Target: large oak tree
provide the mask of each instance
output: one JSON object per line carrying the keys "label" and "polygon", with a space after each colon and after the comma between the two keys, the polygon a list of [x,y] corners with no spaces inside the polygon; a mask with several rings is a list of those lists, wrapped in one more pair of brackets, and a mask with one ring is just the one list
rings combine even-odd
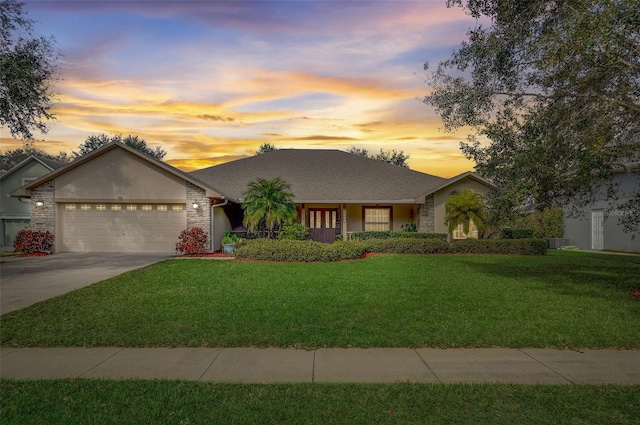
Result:
{"label": "large oak tree", "polygon": [[33,30],[34,21],[27,18],[23,3],[12,0],[0,0],[0,129],[8,128],[11,137],[29,140],[33,139],[33,129],[47,133],[47,121],[55,118],[50,111],[52,94],[51,86],[56,70],[58,54],[55,49],[55,42],[53,38],[34,35]]}
{"label": "large oak tree", "polygon": [[[637,176],[640,157],[640,9],[636,0],[466,0],[448,0],[448,7],[461,7],[478,20],[477,26],[468,32],[468,38],[447,60],[440,62],[427,78],[434,90],[424,101],[434,107],[442,119],[446,130],[471,129],[467,141],[460,144],[466,157],[476,161],[476,171],[493,180],[502,191],[503,199],[495,203],[509,208],[529,202],[540,210],[553,205],[572,206],[575,213],[590,201],[596,186],[604,185],[611,199],[616,200],[616,187],[609,183],[614,172],[627,172]],[[631,212],[623,218],[628,231],[637,228],[640,221],[640,193],[635,198],[620,207]]]}

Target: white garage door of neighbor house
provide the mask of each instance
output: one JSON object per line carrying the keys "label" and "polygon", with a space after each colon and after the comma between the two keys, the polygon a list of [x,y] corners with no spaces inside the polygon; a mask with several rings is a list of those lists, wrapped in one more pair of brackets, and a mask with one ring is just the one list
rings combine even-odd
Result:
{"label": "white garage door of neighbor house", "polygon": [[185,204],[103,204],[65,203],[58,206],[61,219],[61,240],[56,249],[60,252],[131,252],[168,253],[175,252],[175,246],[180,232],[186,228],[186,217]]}

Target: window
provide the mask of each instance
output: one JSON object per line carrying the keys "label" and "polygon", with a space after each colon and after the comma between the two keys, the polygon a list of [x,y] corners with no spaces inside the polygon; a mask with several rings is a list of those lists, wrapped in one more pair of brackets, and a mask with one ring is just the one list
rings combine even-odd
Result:
{"label": "window", "polygon": [[91,210],[91,205],[89,204],[82,204],[81,206],[81,210],[83,211],[87,211]]}
{"label": "window", "polygon": [[469,234],[465,234],[463,231],[463,225],[459,224],[456,228],[453,233],[453,239],[464,239],[473,238],[477,239],[478,237],[478,230],[472,220],[470,223],[469,230]]}
{"label": "window", "polygon": [[152,209],[152,205],[142,205],[142,210],[145,211],[151,211]]}
{"label": "window", "polygon": [[184,209],[184,205],[173,205],[172,208],[172,210],[177,212],[185,210]]}
{"label": "window", "polygon": [[105,211],[106,209],[106,205],[104,204],[96,204],[96,210],[101,211]]}
{"label": "window", "polygon": [[309,229],[334,229],[338,228],[338,211],[333,209],[309,209]]}
{"label": "window", "polygon": [[391,207],[386,207],[372,208],[364,207],[364,231],[391,231],[391,211],[392,213]]}
{"label": "window", "polygon": [[76,205],[74,204],[65,204],[65,210],[69,211],[73,211],[76,210]]}
{"label": "window", "polygon": [[120,211],[121,209],[121,205],[117,204],[113,204],[115,205],[111,205],[111,210],[114,211]]}
{"label": "window", "polygon": [[128,211],[136,211],[137,209],[137,205],[133,204],[129,204],[129,206],[128,204],[126,208],[127,210]]}
{"label": "window", "polygon": [[167,211],[167,205],[157,205],[157,211]]}

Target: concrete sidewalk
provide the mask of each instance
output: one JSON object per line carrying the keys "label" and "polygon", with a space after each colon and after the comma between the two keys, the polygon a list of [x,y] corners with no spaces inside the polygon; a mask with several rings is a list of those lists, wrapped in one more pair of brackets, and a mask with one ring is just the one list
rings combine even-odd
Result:
{"label": "concrete sidewalk", "polygon": [[350,349],[324,348],[311,351],[291,349],[262,348],[131,348],[108,347],[104,348],[3,348],[0,352],[0,376],[4,378],[23,379],[84,378],[125,379],[171,379],[201,381],[257,383],[290,382],[358,382],[379,383],[402,382],[446,383],[583,384],[640,384],[640,350],[584,350],[580,351],[545,349],[434,349],[430,348],[412,349],[396,348]]}

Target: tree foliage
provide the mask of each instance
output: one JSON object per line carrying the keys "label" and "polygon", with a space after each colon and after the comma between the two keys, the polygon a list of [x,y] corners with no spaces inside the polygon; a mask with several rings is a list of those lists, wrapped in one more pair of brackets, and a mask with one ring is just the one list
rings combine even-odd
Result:
{"label": "tree foliage", "polygon": [[106,134],[90,135],[83,143],[78,146],[79,152],[73,152],[74,157],[78,157],[83,156],[103,147],[112,142],[120,142],[158,160],[162,160],[165,156],[167,152],[160,147],[152,148],[148,146],[145,140],[141,139],[137,136],[129,135],[123,138],[121,135],[117,135],[110,137]]}
{"label": "tree foliage", "polygon": [[56,70],[58,55],[55,49],[53,37],[34,36],[33,31],[34,21],[27,18],[23,3],[12,0],[0,0],[0,128],[8,128],[12,137],[33,140],[33,129],[47,133],[46,121],[54,118],[50,111],[51,105],[51,85]]}
{"label": "tree foliage", "polygon": [[487,217],[485,206],[481,195],[469,189],[465,188],[459,193],[454,193],[450,196],[445,204],[445,219],[444,221],[448,228],[450,235],[461,224],[463,227],[463,234],[469,234],[471,221],[479,229],[482,227]]}
{"label": "tree foliage", "polygon": [[379,154],[369,154],[368,149],[364,148],[359,148],[355,146],[351,146],[347,152],[353,154],[376,160],[382,161],[394,165],[409,168],[407,161],[411,156],[406,154],[401,149],[400,151],[396,150],[386,151],[381,148]]}
{"label": "tree foliage", "polygon": [[246,191],[243,196],[244,199],[242,205],[244,212],[244,217],[243,224],[247,227],[250,232],[260,231],[266,229],[270,238],[273,236],[273,232],[284,224],[294,224],[297,215],[296,206],[293,200],[293,196],[290,185],[279,177],[270,180],[259,178],[249,183]]}
{"label": "tree foliage", "polygon": [[[515,206],[531,198],[539,211],[555,205],[573,206],[574,213],[593,199],[596,185],[609,183],[613,172],[637,172],[640,155],[640,10],[636,0],[519,1],[475,0],[448,0],[448,6],[460,6],[481,22],[490,22],[486,27],[481,24],[468,32],[468,39],[431,73],[428,81],[434,89],[424,102],[434,107],[442,119],[447,131],[468,127],[472,132],[460,146],[464,154],[476,162],[476,171],[492,180]],[[616,187],[609,185],[609,196],[616,199]],[[635,208],[634,216],[640,216],[640,208]]]}
{"label": "tree foliage", "polygon": [[59,162],[64,164],[71,161],[70,155],[66,152],[61,151],[56,155],[52,155],[40,149],[36,148],[33,143],[25,143],[22,148],[19,148],[2,152],[0,152],[0,173],[3,173],[9,170],[30,156],[35,156]]}
{"label": "tree foliage", "polygon": [[274,144],[268,143],[263,143],[255,153],[255,155],[258,155],[273,151],[278,150],[278,149]]}

